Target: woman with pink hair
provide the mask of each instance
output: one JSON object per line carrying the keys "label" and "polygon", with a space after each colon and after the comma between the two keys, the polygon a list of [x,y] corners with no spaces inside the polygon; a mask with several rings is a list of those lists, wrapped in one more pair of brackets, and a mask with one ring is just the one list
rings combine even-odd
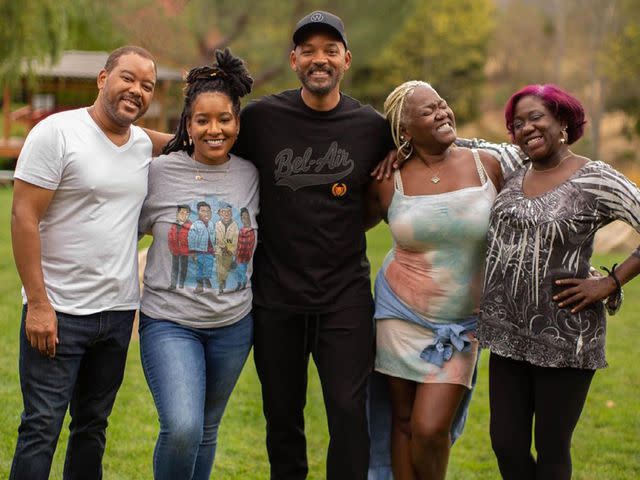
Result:
{"label": "woman with pink hair", "polygon": [[[621,304],[621,286],[640,273],[640,247],[619,265],[613,265],[606,276],[589,275],[594,235],[599,228],[617,219],[625,221],[640,232],[640,191],[630,180],[608,165],[573,153],[569,147],[582,136],[585,122],[583,108],[578,100],[554,85],[530,85],[513,94],[505,108],[506,126],[513,140],[532,162],[507,177],[491,211],[483,293],[478,330],[479,345],[490,350],[490,373],[491,441],[503,478],[507,480],[558,480],[571,478],[570,438],[580,416],[595,370],[606,367],[605,350],[606,316],[603,301],[608,299],[607,309]],[[530,453],[533,427],[537,459]]]}

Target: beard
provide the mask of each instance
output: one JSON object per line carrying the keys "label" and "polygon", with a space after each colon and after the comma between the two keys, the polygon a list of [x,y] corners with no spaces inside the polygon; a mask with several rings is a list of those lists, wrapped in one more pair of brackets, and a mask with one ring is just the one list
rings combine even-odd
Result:
{"label": "beard", "polygon": [[[105,84],[103,101],[104,109],[107,114],[114,123],[123,127],[128,127],[141,117],[146,111],[144,107],[142,99],[133,95],[127,94],[115,95],[111,92],[109,92],[108,81]],[[120,101],[129,100],[137,104],[138,110],[136,114],[128,114],[119,110]]]}
{"label": "beard", "polygon": [[[312,67],[305,71],[298,69],[296,70],[297,76],[305,89],[314,94],[321,96],[325,95],[334,90],[341,80],[345,72],[326,66],[326,67]],[[321,83],[317,83],[312,77],[312,74],[319,71],[325,72],[328,74],[328,78]]]}

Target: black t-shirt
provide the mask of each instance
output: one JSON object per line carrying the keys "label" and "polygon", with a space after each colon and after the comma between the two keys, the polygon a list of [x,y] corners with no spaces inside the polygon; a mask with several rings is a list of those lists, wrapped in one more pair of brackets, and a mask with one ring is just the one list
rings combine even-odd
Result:
{"label": "black t-shirt", "polygon": [[393,146],[388,124],[376,110],[343,94],[337,107],[327,112],[314,111],[305,105],[299,89],[265,97],[249,104],[241,113],[241,133],[234,150],[238,155],[253,162],[258,167],[260,182],[260,214],[258,220],[261,236],[254,259],[253,290],[255,304],[268,308],[306,313],[330,312],[354,306],[366,305],[371,302],[370,283],[363,219],[365,195],[371,171]]}

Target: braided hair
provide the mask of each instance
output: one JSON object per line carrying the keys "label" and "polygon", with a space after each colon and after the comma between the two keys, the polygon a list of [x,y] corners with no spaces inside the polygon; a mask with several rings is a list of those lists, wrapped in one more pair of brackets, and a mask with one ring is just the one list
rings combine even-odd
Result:
{"label": "braided hair", "polygon": [[200,94],[208,92],[218,92],[228,96],[232,103],[234,116],[239,116],[240,110],[240,98],[251,92],[253,80],[241,59],[232,55],[229,49],[225,47],[225,51],[215,50],[216,62],[210,66],[206,65],[193,68],[188,72],[184,92],[184,104],[179,123],[174,136],[163,149],[164,154],[177,151],[185,151],[191,156],[194,148],[190,142],[187,126],[191,118],[193,105]]}
{"label": "braided hair", "polygon": [[[406,150],[411,146],[401,140],[401,132],[404,121],[404,113],[405,100],[413,94],[414,90],[418,87],[433,88],[428,82],[413,80],[405,82],[394,89],[388,96],[384,103],[384,115],[391,125],[392,135],[395,145],[404,155]],[[408,159],[410,153],[405,155]]]}

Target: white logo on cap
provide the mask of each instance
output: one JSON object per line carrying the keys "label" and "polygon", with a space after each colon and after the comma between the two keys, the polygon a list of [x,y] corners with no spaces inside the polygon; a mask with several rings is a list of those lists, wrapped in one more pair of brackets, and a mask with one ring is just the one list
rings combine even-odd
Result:
{"label": "white logo on cap", "polygon": [[323,13],[317,12],[315,13],[313,13],[310,17],[310,21],[315,22],[321,22],[324,18],[322,14]]}

